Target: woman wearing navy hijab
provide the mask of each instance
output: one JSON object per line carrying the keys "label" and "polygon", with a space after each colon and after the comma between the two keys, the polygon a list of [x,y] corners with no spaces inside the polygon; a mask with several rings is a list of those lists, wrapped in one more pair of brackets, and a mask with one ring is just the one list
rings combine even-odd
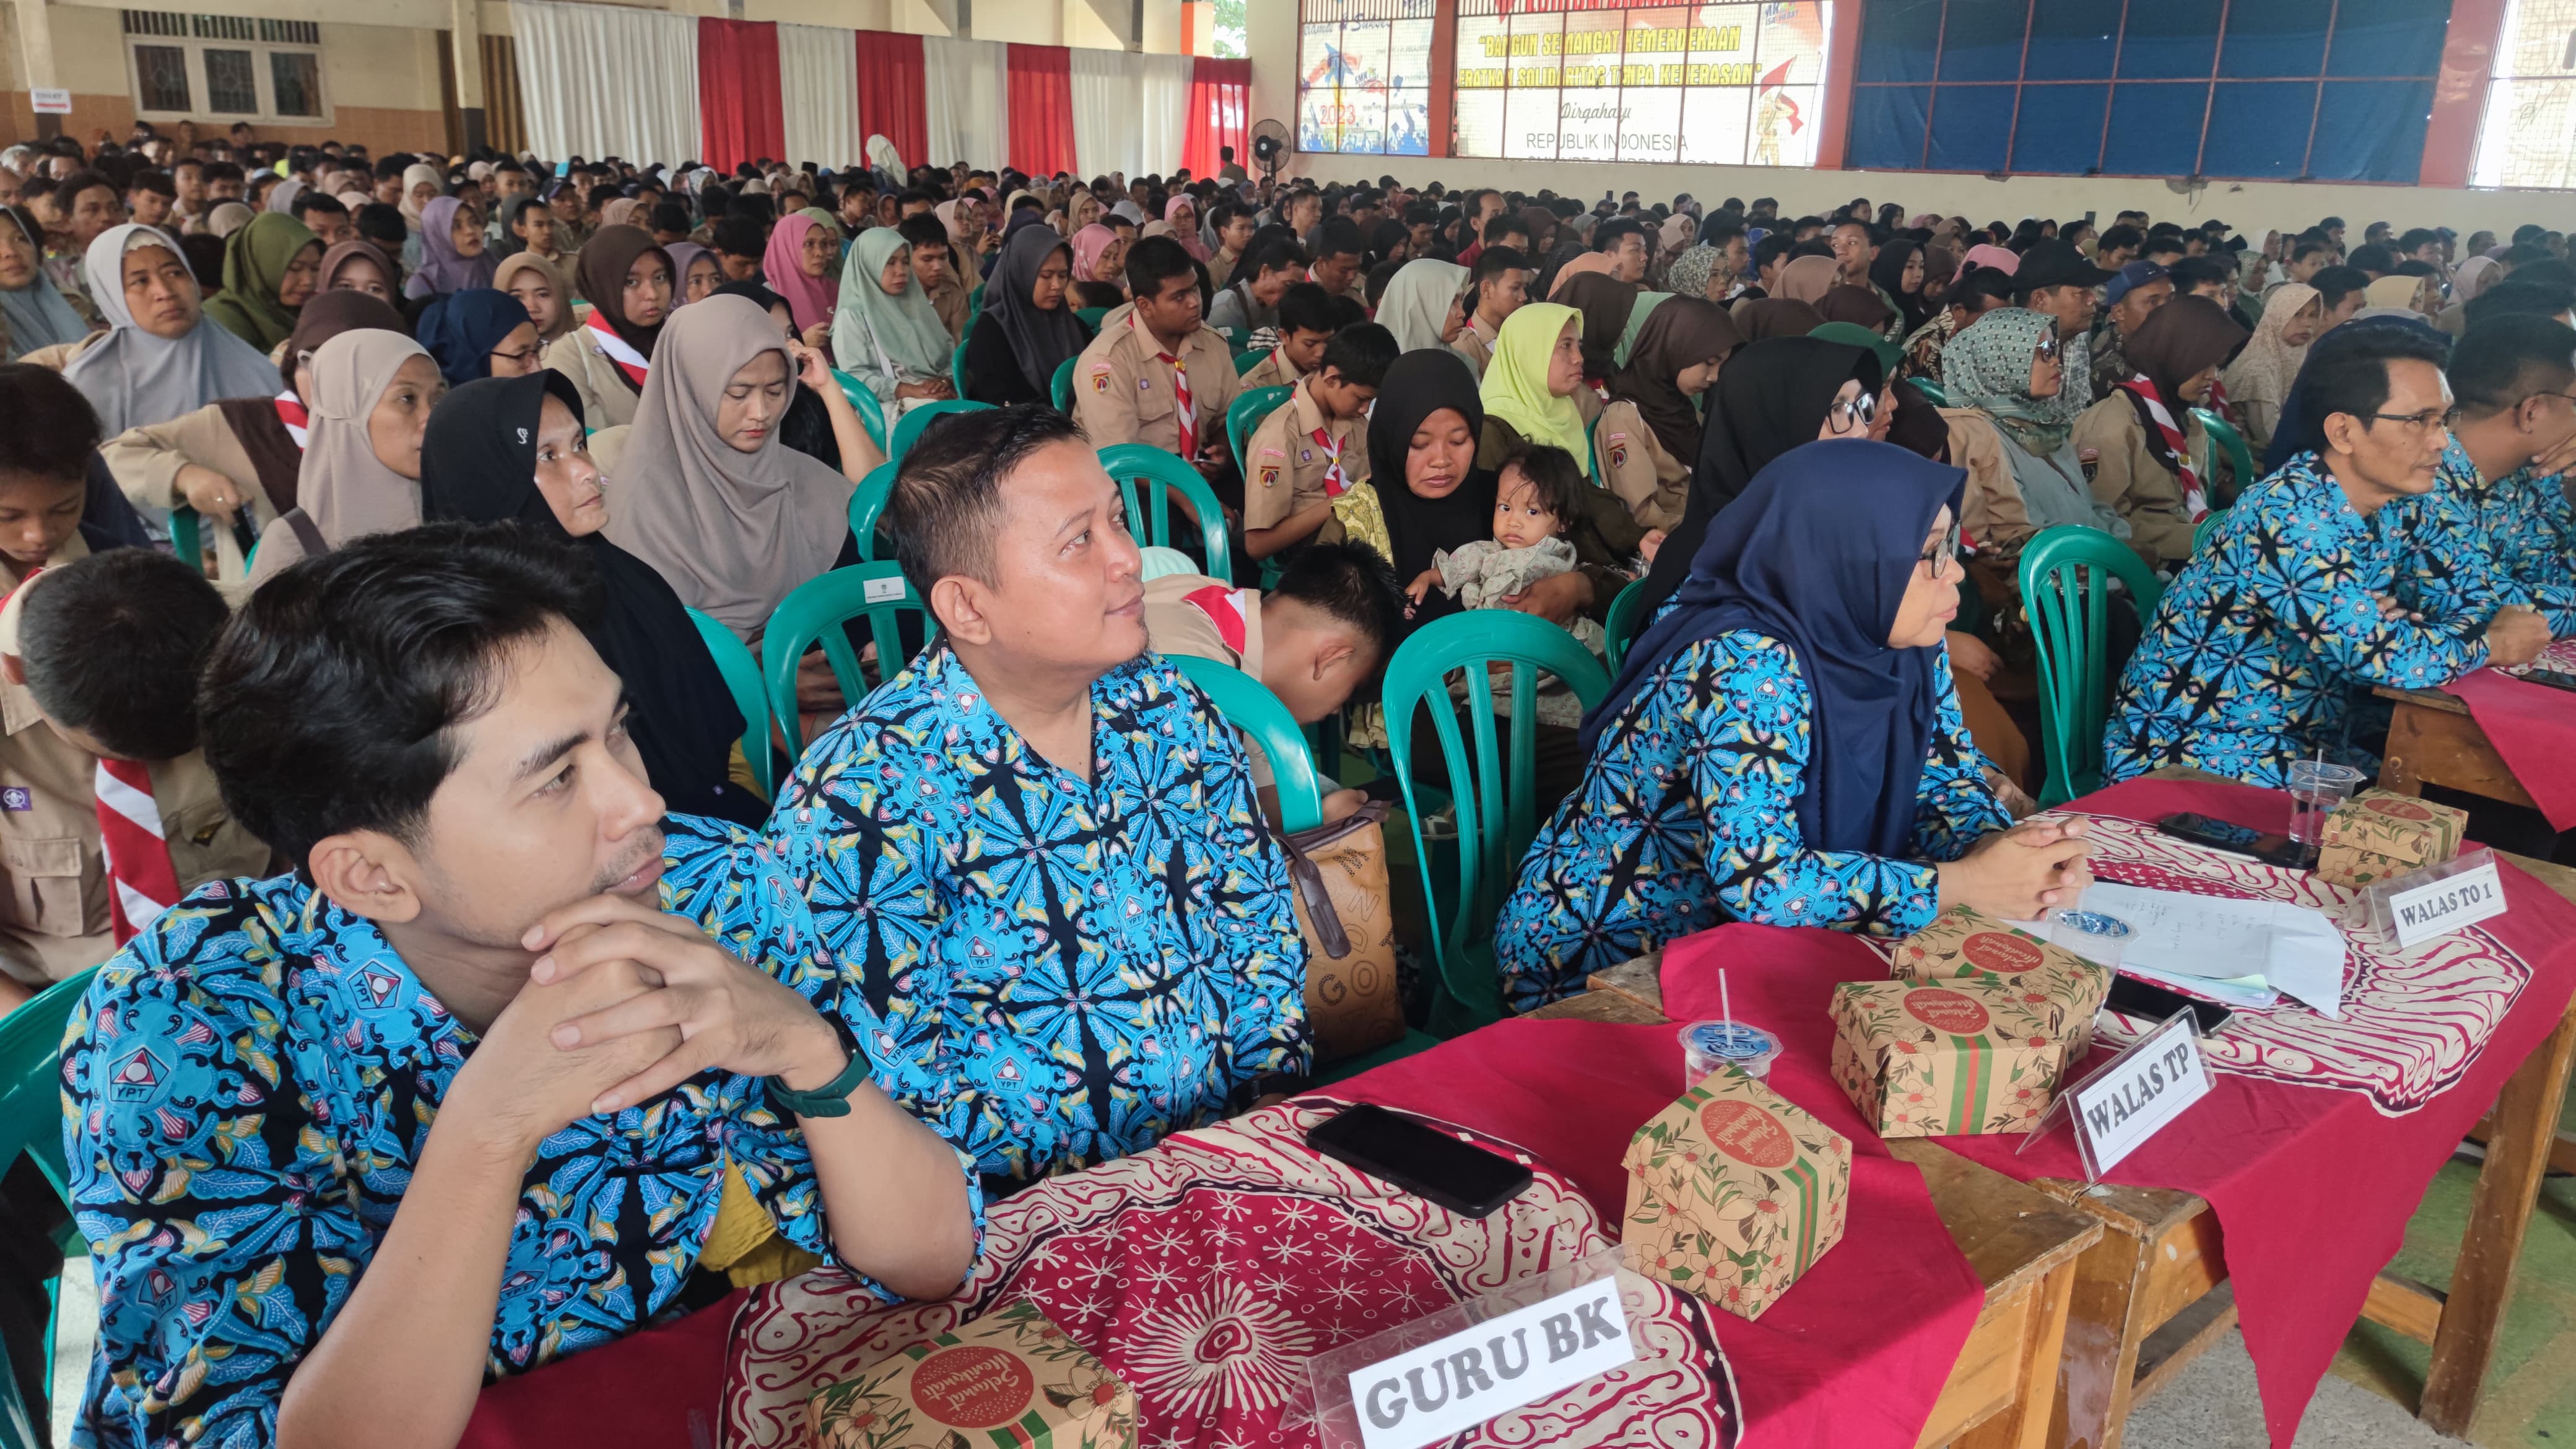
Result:
{"label": "woman wearing navy hijab", "polygon": [[1965,473],[1885,442],[1837,440],[1805,443],[1762,467],[1740,497],[1715,517],[1672,604],[1635,644],[1606,701],[1585,718],[1586,776],[1533,843],[1494,936],[1508,1000],[1523,1012],[1580,989],[1588,974],[1677,938],[1730,920],[1906,936],[1957,904],[2017,920],[2074,897],[2088,879],[2079,828],[2049,823],[2016,827],[1986,784],[1982,758],[1963,727],[1942,636],[1958,601],[1958,518]]}

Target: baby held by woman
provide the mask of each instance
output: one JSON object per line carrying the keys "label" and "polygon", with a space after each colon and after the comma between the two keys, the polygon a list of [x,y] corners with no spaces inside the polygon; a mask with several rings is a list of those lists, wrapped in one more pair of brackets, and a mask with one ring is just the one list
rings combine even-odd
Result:
{"label": "baby held by woman", "polygon": [[[1565,532],[1579,505],[1577,489],[1590,486],[1572,454],[1550,445],[1522,448],[1507,456],[1499,471],[1491,539],[1436,552],[1431,566],[1408,584],[1408,597],[1418,604],[1434,585],[1469,608],[1503,608],[1506,597],[1520,594],[1539,581],[1577,568],[1577,550]],[[1553,680],[1540,693],[1538,711],[1540,723],[1570,726],[1579,723],[1583,707],[1572,693]],[[1605,653],[1605,637],[1600,623],[1580,616],[1571,625],[1574,636],[1598,657]]]}

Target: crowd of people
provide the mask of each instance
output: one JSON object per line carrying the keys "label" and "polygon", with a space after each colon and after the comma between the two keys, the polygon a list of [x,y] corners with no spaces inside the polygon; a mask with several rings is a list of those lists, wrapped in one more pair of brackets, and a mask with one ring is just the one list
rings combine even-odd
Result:
{"label": "crowd of people", "polygon": [[[1989,223],[1858,200],[1828,211],[1245,177],[1031,177],[1008,171],[390,156],[137,131],[0,150],[1,871],[0,1008],[101,965],[71,1014],[63,1070],[71,1210],[96,1268],[101,1313],[76,1444],[455,1443],[481,1387],[761,1282],[832,1263],[887,1297],[945,1295],[972,1265],[986,1202],[1303,1088],[1317,1067],[1303,996],[1308,958],[1261,764],[1172,658],[1215,657],[1384,767],[1379,678],[1407,638],[1480,608],[1545,618],[1607,660],[1613,600],[1640,622],[1601,703],[1551,688],[1526,720],[1544,823],[1493,924],[1501,998],[1521,1012],[1579,990],[1588,972],[1726,920],[1903,935],[1953,905],[2026,920],[2089,882],[2082,828],[2040,816],[2036,652],[2017,562],[2044,530],[2092,529],[2168,583],[2145,614],[2118,595],[2106,779],[2182,764],[2275,786],[2293,759],[2370,757],[2369,690],[2525,663],[2576,626],[2576,283],[2561,232],[2317,227],[2252,243],[2218,222]],[[932,625],[859,699],[801,660],[802,755],[763,791],[705,626],[757,655],[797,587],[866,558],[896,561]],[[1223,510],[1224,560],[1141,544],[1099,450],[1123,443],[1177,458]],[[869,538],[849,507],[905,413],[957,399],[910,443]],[[34,1234],[63,1215],[43,1180],[13,1174],[0,1208]],[[44,1363],[28,1332],[28,1280],[0,1283],[12,1363]],[[1330,817],[1393,795],[1384,769],[1328,783]],[[1232,405],[1257,387],[1283,391],[1237,441]]]}

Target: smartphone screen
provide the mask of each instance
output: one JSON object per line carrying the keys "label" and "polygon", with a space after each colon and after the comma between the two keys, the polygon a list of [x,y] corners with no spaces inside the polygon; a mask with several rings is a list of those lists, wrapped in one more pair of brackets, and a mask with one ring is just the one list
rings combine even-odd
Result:
{"label": "smartphone screen", "polygon": [[2309,863],[2306,849],[2283,835],[2259,831],[2251,827],[2195,813],[2180,813],[2160,819],[2157,826],[2162,832],[2194,844],[2291,868],[2305,868]]}
{"label": "smartphone screen", "polygon": [[1483,1218],[1525,1189],[1533,1181],[1529,1168],[1375,1105],[1361,1104],[1346,1109],[1308,1132],[1308,1144],[1322,1154],[1470,1218]]}
{"label": "smartphone screen", "polygon": [[2169,1020],[2175,1013],[2187,1009],[2194,1013],[2196,1033],[2205,1036],[2215,1031],[2233,1016],[2228,1008],[2213,1002],[2197,1000],[2165,987],[2133,977],[2122,975],[2115,978],[2106,1000],[2111,1008],[2127,1015],[2153,1021]]}

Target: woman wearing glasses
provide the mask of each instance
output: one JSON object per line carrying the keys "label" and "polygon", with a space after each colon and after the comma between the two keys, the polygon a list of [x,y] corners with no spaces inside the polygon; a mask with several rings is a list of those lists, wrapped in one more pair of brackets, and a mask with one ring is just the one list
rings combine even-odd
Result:
{"label": "woman wearing glasses", "polygon": [[1511,1005],[1524,1011],[1579,989],[1588,973],[1728,919],[1899,936],[1921,929],[1942,909],[1963,904],[2008,919],[2029,919],[2089,881],[2080,826],[2016,826],[1986,783],[1982,757],[1963,727],[1943,639],[1957,608],[1963,471],[1867,438],[1796,446],[1768,464],[1710,525],[1670,609],[1637,641],[1607,699],[1585,718],[1586,778],[1534,842],[1496,928],[1496,955]]}

